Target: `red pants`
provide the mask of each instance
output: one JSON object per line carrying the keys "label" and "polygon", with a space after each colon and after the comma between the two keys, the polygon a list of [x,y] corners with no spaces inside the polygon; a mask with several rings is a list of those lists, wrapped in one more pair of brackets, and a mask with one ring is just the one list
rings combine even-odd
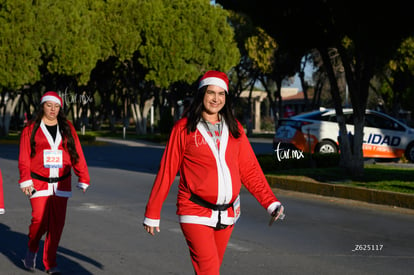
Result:
{"label": "red pants", "polygon": [[32,216],[31,223],[29,227],[29,236],[28,247],[31,252],[37,252],[39,248],[39,244],[42,237],[46,232],[43,255],[43,263],[46,270],[57,266],[56,257],[58,247],[65,222],[68,197],[49,196],[47,197],[39,197],[30,199],[32,210]]}
{"label": "red pants", "polygon": [[181,228],[189,248],[192,263],[194,268],[195,274],[200,275],[218,275],[220,271],[220,268],[227,245],[233,230],[233,226],[229,226],[225,229],[218,230],[214,228],[203,225],[195,224],[181,223]]}

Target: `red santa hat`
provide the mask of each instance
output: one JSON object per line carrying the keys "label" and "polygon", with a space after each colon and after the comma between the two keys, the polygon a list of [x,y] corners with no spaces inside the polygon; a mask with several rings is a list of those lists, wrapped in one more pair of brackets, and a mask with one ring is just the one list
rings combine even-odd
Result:
{"label": "red santa hat", "polygon": [[41,97],[41,101],[40,104],[42,104],[47,101],[51,101],[56,103],[62,106],[62,98],[56,92],[52,91],[48,91]]}
{"label": "red santa hat", "polygon": [[205,73],[200,80],[199,85],[199,89],[205,86],[212,85],[214,85],[223,88],[228,94],[228,85],[229,81],[227,76],[225,73],[217,71],[210,70]]}

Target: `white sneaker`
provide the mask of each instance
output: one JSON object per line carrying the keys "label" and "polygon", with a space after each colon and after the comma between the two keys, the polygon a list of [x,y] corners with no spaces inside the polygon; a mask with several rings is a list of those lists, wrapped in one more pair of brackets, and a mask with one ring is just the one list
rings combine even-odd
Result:
{"label": "white sneaker", "polygon": [[27,250],[26,255],[23,261],[25,268],[31,271],[34,271],[35,269],[37,253],[32,252],[29,250]]}

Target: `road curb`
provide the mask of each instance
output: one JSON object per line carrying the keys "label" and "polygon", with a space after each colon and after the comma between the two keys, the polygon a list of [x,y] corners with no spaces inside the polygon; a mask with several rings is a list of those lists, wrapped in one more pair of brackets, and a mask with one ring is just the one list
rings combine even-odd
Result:
{"label": "road curb", "polygon": [[373,190],[372,189],[357,187],[352,187],[339,184],[334,184],[315,182],[291,179],[280,176],[271,176],[267,175],[266,177],[269,183],[272,188],[278,188],[288,190],[321,195],[361,201],[377,204],[387,205],[405,208],[414,209],[414,195],[394,192]]}

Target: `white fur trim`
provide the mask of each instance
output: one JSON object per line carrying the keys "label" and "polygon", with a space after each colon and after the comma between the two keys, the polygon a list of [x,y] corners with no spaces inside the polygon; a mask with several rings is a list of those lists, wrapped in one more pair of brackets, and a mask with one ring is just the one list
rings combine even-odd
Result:
{"label": "white fur trim", "polygon": [[77,188],[86,190],[89,186],[88,184],[82,182],[78,182],[77,187]]}
{"label": "white fur trim", "polygon": [[216,77],[208,77],[200,81],[199,86],[199,88],[204,87],[202,86],[214,85],[224,89],[227,93],[228,92],[228,88],[226,83],[223,79]]}
{"label": "white fur trim", "polygon": [[271,203],[267,209],[267,212],[271,215],[276,209],[280,204],[281,206],[281,203],[279,202],[273,202],[272,205]]}
{"label": "white fur trim", "polygon": [[160,225],[160,220],[158,219],[152,219],[145,217],[143,223],[148,226],[155,227],[159,227]]}
{"label": "white fur trim", "polygon": [[61,107],[61,102],[58,97],[47,95],[49,96],[43,96],[41,100],[41,104],[47,101],[51,101],[56,103],[60,105]]}
{"label": "white fur trim", "polygon": [[31,178],[30,180],[26,180],[26,181],[20,183],[20,188],[23,188],[28,187],[34,184],[33,183],[32,179]]}

